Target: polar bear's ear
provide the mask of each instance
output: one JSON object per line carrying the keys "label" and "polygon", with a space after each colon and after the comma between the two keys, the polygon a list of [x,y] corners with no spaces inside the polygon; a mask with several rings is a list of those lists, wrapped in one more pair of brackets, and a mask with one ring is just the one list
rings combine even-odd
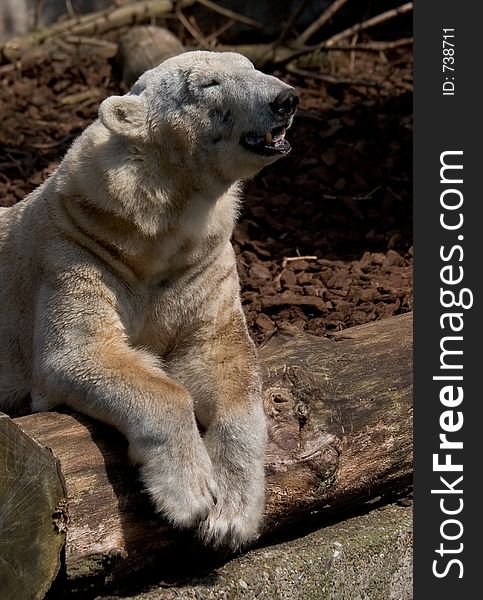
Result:
{"label": "polar bear's ear", "polygon": [[143,99],[139,96],[123,95],[125,96],[112,96],[105,99],[101,104],[99,108],[99,117],[102,123],[111,131],[122,136],[130,138],[139,138],[143,136],[146,126],[146,108]]}

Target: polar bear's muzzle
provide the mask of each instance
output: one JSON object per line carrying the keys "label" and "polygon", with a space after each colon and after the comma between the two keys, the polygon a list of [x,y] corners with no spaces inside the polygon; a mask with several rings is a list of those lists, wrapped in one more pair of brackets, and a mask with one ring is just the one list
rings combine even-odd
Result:
{"label": "polar bear's muzzle", "polygon": [[283,118],[283,126],[279,125],[265,132],[249,132],[243,135],[240,140],[240,144],[246,149],[263,156],[274,156],[287,154],[291,149],[291,145],[285,138],[286,131],[291,125],[299,100],[293,88],[284,88],[269,105],[272,113],[279,118]]}

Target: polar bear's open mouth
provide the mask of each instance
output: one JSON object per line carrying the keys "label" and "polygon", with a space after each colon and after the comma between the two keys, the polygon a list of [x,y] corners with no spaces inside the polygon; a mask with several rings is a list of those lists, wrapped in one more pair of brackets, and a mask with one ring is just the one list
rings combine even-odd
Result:
{"label": "polar bear's open mouth", "polygon": [[291,149],[291,145],[285,138],[286,129],[283,127],[277,127],[264,134],[260,134],[251,132],[241,137],[240,144],[246,149],[263,156],[273,156],[279,154],[287,154]]}

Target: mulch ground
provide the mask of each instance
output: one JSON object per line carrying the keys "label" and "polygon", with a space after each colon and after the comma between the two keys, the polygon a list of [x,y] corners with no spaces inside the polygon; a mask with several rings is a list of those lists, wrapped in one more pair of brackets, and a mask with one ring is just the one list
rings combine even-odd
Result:
{"label": "mulch ground", "polygon": [[[380,53],[339,53],[328,60],[326,68],[335,79],[345,78],[346,83],[332,83],[278,73],[297,87],[301,97],[300,111],[288,136],[294,148],[291,154],[265,170],[245,185],[245,207],[234,237],[242,286],[242,300],[250,328],[257,343],[261,343],[282,325],[290,324],[317,335],[412,310],[412,134],[411,51],[406,47]],[[102,98],[121,91],[108,61],[97,54],[60,51],[51,56],[31,60],[28,69],[0,73],[0,205],[11,206],[40,184],[57,165],[74,138],[95,118]],[[371,85],[359,84],[362,79]]]}

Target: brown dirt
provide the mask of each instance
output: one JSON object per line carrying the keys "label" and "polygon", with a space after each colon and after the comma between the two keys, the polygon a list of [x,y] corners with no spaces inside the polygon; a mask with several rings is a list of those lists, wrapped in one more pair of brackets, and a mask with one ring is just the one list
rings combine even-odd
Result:
{"label": "brown dirt", "polygon": [[[383,53],[331,54],[325,68],[336,77],[370,80],[376,85],[330,84],[313,79],[289,78],[301,94],[300,112],[289,135],[293,150],[289,157],[268,168],[245,186],[246,204],[233,240],[239,261],[244,309],[254,338],[260,344],[281,325],[291,323],[316,335],[412,310],[412,203],[411,52],[406,48]],[[56,50],[51,56],[31,59],[29,68],[0,74],[0,205],[12,205],[41,183],[58,164],[73,139],[95,118],[98,106],[103,97],[120,91],[107,60],[96,54]]]}

